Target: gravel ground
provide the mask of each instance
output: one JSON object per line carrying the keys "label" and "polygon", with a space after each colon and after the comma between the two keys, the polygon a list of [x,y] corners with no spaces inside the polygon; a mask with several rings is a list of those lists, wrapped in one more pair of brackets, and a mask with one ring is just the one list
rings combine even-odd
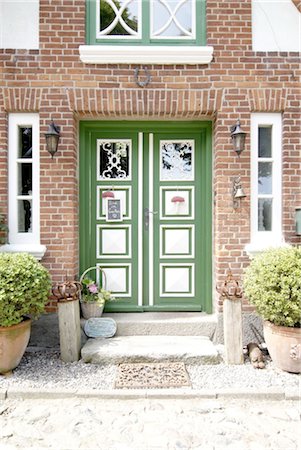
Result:
{"label": "gravel ground", "polygon": [[[53,388],[82,389],[113,389],[117,366],[107,365],[103,366],[84,363],[80,361],[75,363],[65,363],[61,361],[59,351],[48,351],[26,352],[22,359],[20,364],[14,371],[13,376],[9,377],[0,376],[0,389],[13,387],[49,389]],[[228,366],[222,363],[217,365],[194,365],[186,366],[192,385],[192,389],[207,389],[214,390],[232,388],[246,388],[263,389],[267,388],[300,389],[301,383],[300,375],[288,373],[275,368],[272,362],[267,357],[265,369],[254,369],[247,358],[244,365],[234,366]]]}

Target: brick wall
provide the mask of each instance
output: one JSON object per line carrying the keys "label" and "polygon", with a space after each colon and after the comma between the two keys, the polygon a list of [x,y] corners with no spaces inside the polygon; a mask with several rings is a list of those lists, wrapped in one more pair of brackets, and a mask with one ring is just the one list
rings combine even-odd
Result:
{"label": "brick wall", "polygon": [[[112,119],[136,118],[213,120],[213,140],[214,164],[213,184],[214,198],[214,284],[219,284],[224,280],[227,269],[231,268],[234,276],[240,277],[243,269],[248,263],[248,258],[243,249],[250,239],[250,188],[250,112],[283,112],[283,222],[285,239],[289,242],[300,243],[300,239],[294,235],[294,207],[301,203],[300,132],[300,64],[297,53],[253,52],[251,34],[251,0],[233,1],[219,1],[207,0],[207,43],[214,46],[214,60],[208,65],[184,66],[150,65],[151,83],[145,88],[136,87],[133,65],[85,65],[79,59],[78,45],[85,43],[85,0],[40,0],[40,50],[0,50],[1,71],[0,81],[0,207],[6,214],[7,196],[7,113],[12,112],[39,112],[41,121],[41,237],[48,250],[43,262],[51,271],[54,282],[75,277],[78,271],[78,186],[77,182],[78,126],[80,120],[85,118]],[[57,156],[52,160],[46,151],[43,134],[51,117],[61,126],[62,138]],[[230,128],[239,117],[247,134],[246,151],[238,158],[231,148]],[[247,197],[240,208],[234,210],[232,206],[232,178],[240,174]]]}

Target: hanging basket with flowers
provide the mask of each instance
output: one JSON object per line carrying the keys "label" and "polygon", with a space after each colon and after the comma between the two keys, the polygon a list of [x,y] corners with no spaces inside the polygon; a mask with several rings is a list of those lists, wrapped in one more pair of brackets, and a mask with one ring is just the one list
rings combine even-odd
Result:
{"label": "hanging basket with flowers", "polygon": [[[106,290],[106,275],[103,269],[102,270],[99,266],[89,267],[86,271],[84,271],[80,278],[81,288],[81,292],[80,299],[82,314],[85,319],[88,319],[92,317],[101,317],[106,301],[111,301],[115,300],[115,298],[110,291]],[[95,280],[89,277],[88,274],[94,270],[96,274]]]}

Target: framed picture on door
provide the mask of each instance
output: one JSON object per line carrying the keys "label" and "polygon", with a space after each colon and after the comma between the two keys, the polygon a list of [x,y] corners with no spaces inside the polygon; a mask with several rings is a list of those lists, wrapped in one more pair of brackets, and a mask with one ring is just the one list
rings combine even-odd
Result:
{"label": "framed picture on door", "polygon": [[106,217],[106,221],[109,222],[119,222],[123,220],[123,216],[122,205],[121,199],[109,198],[107,200]]}

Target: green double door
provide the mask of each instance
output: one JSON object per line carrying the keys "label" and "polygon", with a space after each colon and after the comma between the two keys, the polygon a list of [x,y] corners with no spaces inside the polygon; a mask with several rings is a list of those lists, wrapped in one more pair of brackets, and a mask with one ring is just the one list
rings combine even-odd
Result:
{"label": "green double door", "polygon": [[211,267],[212,255],[211,234],[212,215],[211,204],[211,127],[209,122],[82,122],[80,128],[80,267],[81,273],[88,267],[100,265],[106,275],[106,288],[114,292],[117,302],[107,304],[106,310],[112,311],[211,311],[212,284]]}

